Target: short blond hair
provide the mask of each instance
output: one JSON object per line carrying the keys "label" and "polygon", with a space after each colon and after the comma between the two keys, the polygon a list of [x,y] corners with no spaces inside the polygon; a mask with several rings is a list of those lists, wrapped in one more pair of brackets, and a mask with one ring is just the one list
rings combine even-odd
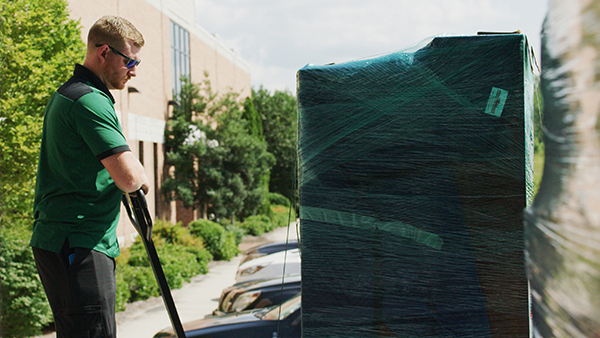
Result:
{"label": "short blond hair", "polygon": [[107,44],[113,47],[121,50],[125,48],[128,40],[131,40],[135,46],[139,48],[143,47],[145,42],[142,35],[131,22],[121,17],[108,15],[100,18],[90,29],[88,35],[88,49],[98,44]]}

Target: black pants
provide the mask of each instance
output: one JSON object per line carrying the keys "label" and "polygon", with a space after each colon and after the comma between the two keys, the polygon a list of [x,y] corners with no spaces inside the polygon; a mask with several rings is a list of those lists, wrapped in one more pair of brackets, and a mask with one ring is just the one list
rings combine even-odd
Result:
{"label": "black pants", "polygon": [[116,296],[115,263],[114,259],[92,249],[78,248],[70,248],[67,241],[59,254],[38,248],[33,248],[36,265],[54,316],[57,338],[116,338],[115,310]]}

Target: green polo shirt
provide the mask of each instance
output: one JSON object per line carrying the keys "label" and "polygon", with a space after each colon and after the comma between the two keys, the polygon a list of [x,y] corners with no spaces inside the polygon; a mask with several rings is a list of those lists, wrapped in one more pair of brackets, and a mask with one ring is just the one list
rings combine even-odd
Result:
{"label": "green polo shirt", "polygon": [[114,154],[129,150],[114,109],[114,98],[102,81],[88,69],[80,65],[76,65],[73,77],[59,88],[53,95],[46,107],[37,175],[34,205],[34,227],[30,245],[39,248],[59,253],[67,238],[71,247],[81,247],[93,249],[113,257],[120,255],[116,233],[119,217],[122,194],[100,161],[105,158]]}

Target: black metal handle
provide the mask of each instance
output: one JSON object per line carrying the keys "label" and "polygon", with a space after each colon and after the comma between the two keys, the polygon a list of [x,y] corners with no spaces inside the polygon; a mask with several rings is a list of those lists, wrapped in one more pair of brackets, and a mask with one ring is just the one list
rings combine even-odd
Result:
{"label": "black metal handle", "polygon": [[130,219],[136,229],[140,235],[144,244],[164,302],[166,307],[175,333],[178,338],[185,338],[185,333],[174,302],[163,270],[156,249],[152,240],[152,222],[145,197],[144,193],[141,189],[133,193],[126,193],[123,197],[123,203]]}
{"label": "black metal handle", "polygon": [[149,213],[144,191],[141,189],[133,193],[123,194],[123,203],[130,219],[139,234],[152,243],[152,220]]}

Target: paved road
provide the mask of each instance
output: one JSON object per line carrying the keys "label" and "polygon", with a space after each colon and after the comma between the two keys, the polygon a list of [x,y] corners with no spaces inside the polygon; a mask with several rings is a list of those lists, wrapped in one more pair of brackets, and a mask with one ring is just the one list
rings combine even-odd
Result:
{"label": "paved road", "polygon": [[[236,271],[241,259],[241,254],[227,262],[219,261],[209,263],[209,273],[205,275],[198,275],[180,289],[171,291],[182,322],[198,319],[210,314],[217,308],[219,296],[224,288],[233,284]],[[144,301],[129,304],[126,311],[117,313],[117,337],[122,338],[151,338],[158,331],[166,327],[171,326],[168,314],[161,298],[157,297]],[[242,251],[260,244],[277,241],[285,241],[289,234],[289,240],[297,238],[296,225],[292,224],[289,228],[280,228],[259,237],[247,236],[239,246]],[[45,338],[53,338],[57,336],[53,333],[42,336]]]}

